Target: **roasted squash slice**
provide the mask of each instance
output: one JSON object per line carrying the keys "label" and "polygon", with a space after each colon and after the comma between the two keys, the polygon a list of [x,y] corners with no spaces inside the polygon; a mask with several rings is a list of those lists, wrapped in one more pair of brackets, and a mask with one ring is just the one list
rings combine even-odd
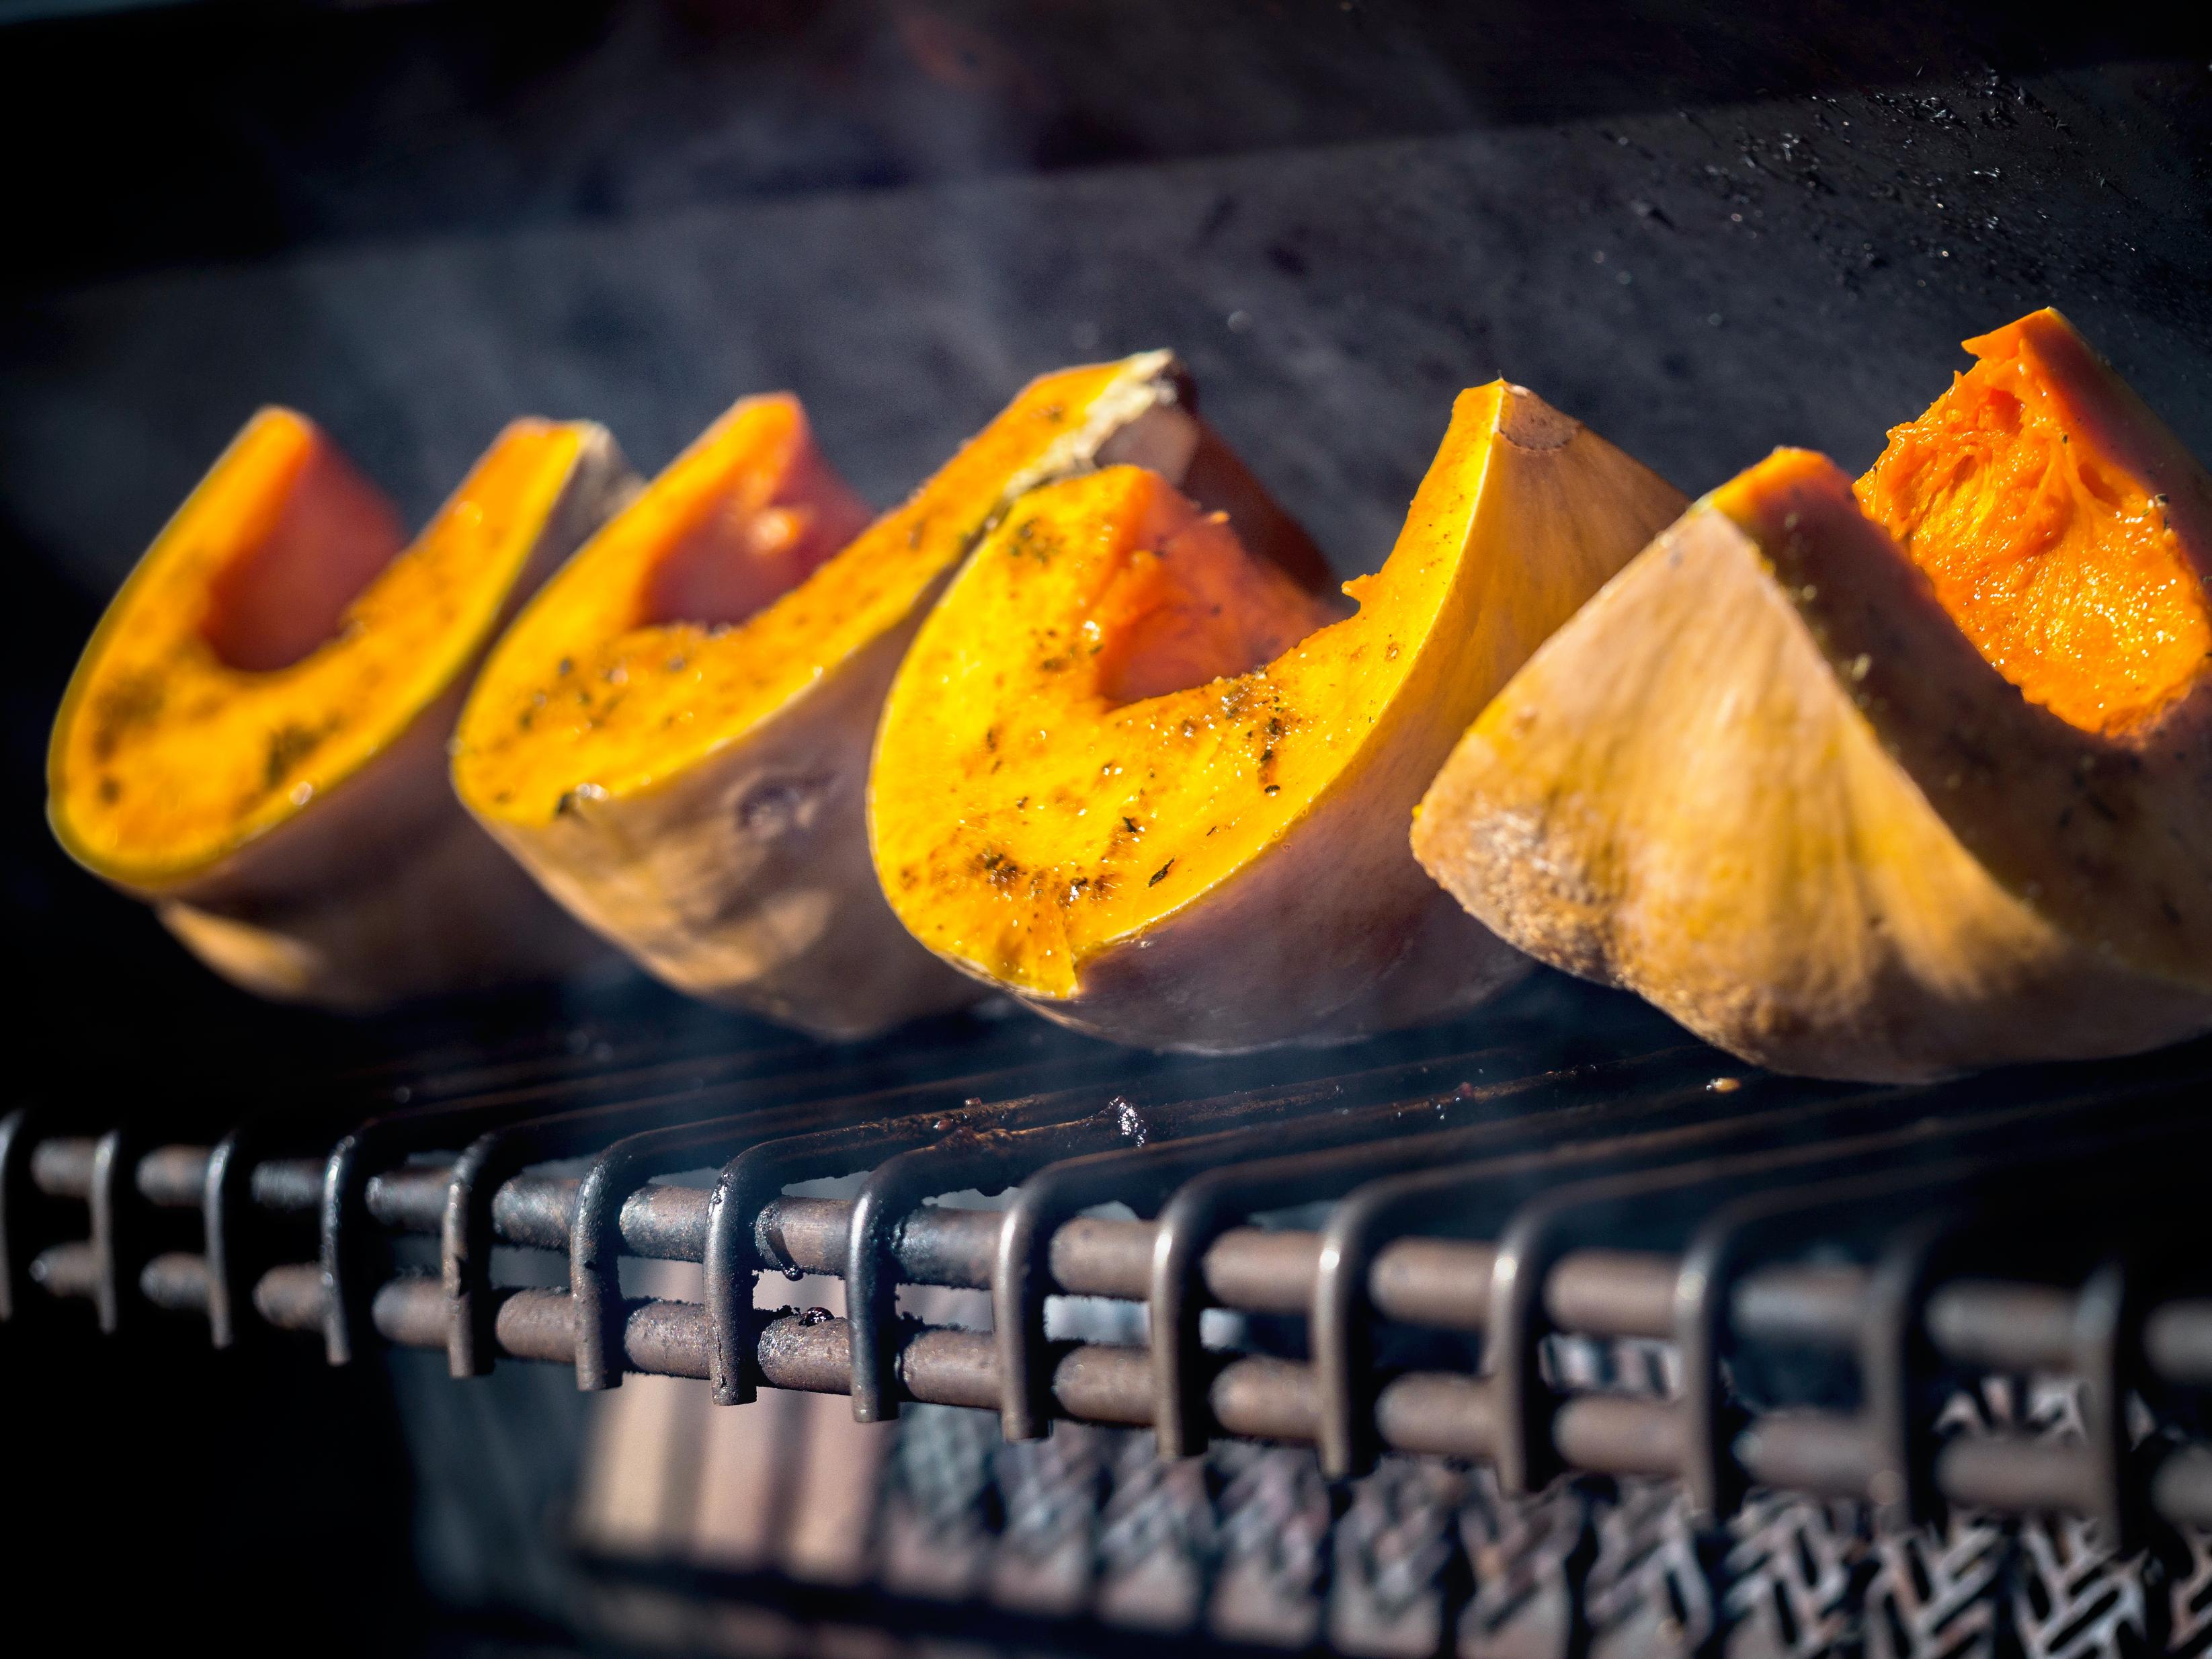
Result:
{"label": "roasted squash slice", "polygon": [[2212,1027],[2212,699],[2206,689],[2212,480],[2056,312],[2042,311],[1966,345],[1980,361],[1923,418],[1901,428],[1857,487],[1820,456],[1785,449],[1703,500],[1546,646],[1473,726],[1425,799],[1413,839],[1420,860],[1484,922],[1547,963],[1640,992],[1694,1031],[1747,1059],[1790,1072],[1868,1080],[1923,1079],[2005,1061],[2121,1054]]}
{"label": "roasted squash slice", "polygon": [[[1380,572],[1346,585],[1357,614],[1315,599],[1150,471],[1114,467],[1024,496],[954,581],[917,636],[887,700],[872,775],[870,823],[878,872],[898,918],[945,960],[1066,1024],[1131,1042],[1214,1051],[1346,1037],[1466,1007],[1517,976],[1526,962],[1458,912],[1424,877],[1404,847],[1406,815],[1466,723],[1544,637],[1681,507],[1680,493],[1524,390],[1498,383],[1464,393],[1395,550]],[[1271,550],[1274,520],[1253,541]]]}
{"label": "roasted squash slice", "polygon": [[862,817],[867,753],[884,689],[921,617],[949,572],[1025,489],[1093,465],[1114,445],[1192,453],[1199,441],[1170,359],[1157,354],[1048,376],[1033,384],[906,504],[874,522],[819,458],[795,399],[766,397],[741,402],[592,541],[518,621],[495,653],[461,720],[453,773],[462,801],[568,908],[677,988],[835,1037],[860,1036],[977,994],[910,940],[886,908],[868,864]]}
{"label": "roasted squash slice", "polygon": [[517,604],[605,514],[628,474],[602,428],[523,420],[507,428],[411,547],[393,507],[305,416],[272,407],[253,417],[164,530],[110,606],[73,676],[56,722],[49,754],[49,817],[64,848],[97,875],[155,902],[168,927],[219,971],[262,994],[349,1008],[563,969],[595,953],[595,943],[544,899],[458,808],[445,780],[445,745],[476,662]]}

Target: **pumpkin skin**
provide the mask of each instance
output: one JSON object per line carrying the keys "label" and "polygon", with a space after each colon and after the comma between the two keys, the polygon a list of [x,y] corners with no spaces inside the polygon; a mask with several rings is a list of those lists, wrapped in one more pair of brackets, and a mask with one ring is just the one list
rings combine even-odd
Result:
{"label": "pumpkin skin", "polygon": [[1388,562],[1345,587],[1359,611],[1335,622],[1149,474],[1122,467],[1026,496],[957,577],[917,636],[886,702],[871,781],[870,825],[877,870],[899,919],[953,965],[1063,1024],[1133,1044],[1213,1052],[1339,1039],[1442,1016],[1479,1002],[1526,971],[1525,960],[1458,911],[1407,855],[1405,818],[1461,729],[1535,646],[1681,507],[1679,492],[1526,391],[1501,382],[1464,393]]}
{"label": "pumpkin skin", "polygon": [[[1775,1070],[1864,1081],[1922,1080],[2002,1062],[2118,1055],[2212,1029],[2212,708],[2198,656],[2176,665],[2166,640],[2203,616],[2212,482],[2056,312],[2042,312],[1968,344],[1983,360],[1855,486],[1823,457],[1783,450],[1698,503],[1541,649],[1468,731],[1424,801],[1413,840],[1419,860],[1474,915],[1544,962],[1642,994],[1700,1036]],[[2105,600],[2148,590],[2140,617]]]}
{"label": "pumpkin skin", "polygon": [[599,955],[600,947],[535,890],[460,811],[446,783],[445,747],[476,663],[520,601],[604,517],[628,485],[628,471],[607,433],[594,426],[521,420],[509,426],[411,546],[391,505],[304,416],[273,408],[257,413],[171,520],[111,605],[71,678],[48,751],[49,818],[64,849],[98,876],[155,904],[163,923],[216,970],[258,994],[348,1010],[568,971]]}
{"label": "pumpkin skin", "polygon": [[[979,994],[911,940],[884,905],[868,861],[863,811],[869,744],[891,674],[942,582],[1015,498],[1042,482],[1091,468],[1113,447],[1190,459],[1203,445],[1179,372],[1164,352],[1048,375],[1033,383],[905,504],[871,523],[815,453],[795,399],[760,398],[738,405],[576,557],[507,635],[461,720],[453,774],[467,808],[569,910],[677,989],[835,1038],[862,1037]],[[649,595],[704,501],[729,490],[789,502],[836,523],[839,541],[810,568],[749,585],[752,608],[735,606],[711,628],[681,596],[654,605]],[[604,689],[620,683],[624,712],[607,716]],[[569,707],[578,681],[597,701]]]}

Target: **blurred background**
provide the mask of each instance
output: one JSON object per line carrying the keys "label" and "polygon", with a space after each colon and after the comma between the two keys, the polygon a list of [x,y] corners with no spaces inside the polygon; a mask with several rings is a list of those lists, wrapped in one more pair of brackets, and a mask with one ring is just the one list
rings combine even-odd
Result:
{"label": "blurred background", "polygon": [[[1822,447],[1854,471],[1946,384],[1962,339],[2046,302],[2063,308],[2200,457],[2212,453],[2212,12],[2085,7],[2063,21],[1995,5],[1419,4],[1412,0],[674,0],[314,4],[0,0],[0,128],[12,225],[0,263],[0,668],[7,774],[0,846],[14,981],[9,1045],[23,1095],[179,1089],[251,1056],[276,1079],[417,1040],[421,1028],[338,1022],[253,1005],[192,966],[141,908],[106,893],[53,848],[42,819],[44,742],[62,684],[105,599],[234,429],[265,401],[309,411],[420,521],[512,416],[596,418],[651,472],[741,393],[799,392],[830,458],[878,506],[898,500],[1030,375],[1066,363],[1170,345],[1192,365],[1208,413],[1348,574],[1379,563],[1458,390],[1502,374],[1528,385],[1695,494],[1784,442]],[[9,1489],[34,1493],[39,1521],[0,1560],[10,1601],[27,1585],[149,1635],[219,1617],[246,1644],[301,1640],[324,1650],[557,1651],[574,1640],[550,1550],[574,1483],[584,1414],[568,1380],[512,1367],[400,1422],[387,1399],[437,1376],[434,1355],[328,1372],[308,1346],[250,1362],[148,1336],[131,1366],[85,1342],[32,1368],[0,1329]],[[609,1007],[709,1020],[631,981],[573,990],[552,1012],[582,1032]]]}

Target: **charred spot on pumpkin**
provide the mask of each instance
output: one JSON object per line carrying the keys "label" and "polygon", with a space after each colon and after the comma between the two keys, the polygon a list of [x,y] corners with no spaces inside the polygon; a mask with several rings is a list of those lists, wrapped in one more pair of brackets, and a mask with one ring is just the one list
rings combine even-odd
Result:
{"label": "charred spot on pumpkin", "polygon": [[1164,866],[1152,875],[1147,883],[1147,886],[1156,886],[1171,872],[1176,860],[1171,857]]}
{"label": "charred spot on pumpkin", "polygon": [[577,811],[583,802],[605,800],[609,793],[600,785],[587,782],[580,784],[562,792],[557,799],[554,808],[556,816],[568,816]]}
{"label": "charred spot on pumpkin", "polygon": [[93,698],[92,750],[96,758],[106,762],[133,729],[150,725],[161,716],[167,697],[161,677],[152,670],[120,673]]}
{"label": "charred spot on pumpkin", "polygon": [[1001,894],[1006,893],[1019,883],[1024,873],[1022,867],[996,848],[987,848],[976,858],[975,864],[990,886]]}
{"label": "charred spot on pumpkin", "polygon": [[1034,517],[1024,517],[1016,521],[1009,532],[1009,542],[1017,556],[1027,557],[1041,566],[1049,564],[1061,550],[1062,544],[1059,537]]}
{"label": "charred spot on pumpkin", "polygon": [[102,802],[112,805],[120,799],[123,793],[123,787],[119,781],[112,775],[103,775],[100,780],[97,787],[99,797]]}
{"label": "charred spot on pumpkin", "polygon": [[288,722],[273,730],[268,737],[264,758],[263,782],[264,790],[275,790],[298,764],[307,757],[321,743],[326,732]]}

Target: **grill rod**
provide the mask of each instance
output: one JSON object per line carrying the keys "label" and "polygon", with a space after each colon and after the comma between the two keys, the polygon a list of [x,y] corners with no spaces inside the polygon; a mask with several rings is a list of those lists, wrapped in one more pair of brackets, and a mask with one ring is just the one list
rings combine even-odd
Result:
{"label": "grill rod", "polygon": [[[1928,1336],[1948,1360],[1990,1370],[2064,1372],[2073,1364],[2075,1297],[2066,1288],[1963,1278],[1937,1290],[1927,1308]],[[1603,1337],[1673,1338],[1677,1261],[1661,1252],[1583,1249],[1564,1257],[1546,1284],[1547,1310],[1556,1327]],[[1494,1249],[1482,1243],[1415,1237],[1379,1251],[1370,1275],[1369,1296],[1382,1317],[1431,1328],[1477,1334],[1488,1319]],[[1748,1276],[1735,1294],[1733,1328],[1749,1339],[1848,1352],[1857,1341],[1868,1279],[1863,1268],[1827,1266],[1771,1267]],[[1245,1228],[1227,1231],[1204,1257],[1204,1283],[1215,1305],[1249,1314],[1304,1315],[1310,1308],[1322,1241],[1316,1232]],[[1148,1221],[1079,1217],[1054,1231],[1048,1267],[1060,1294],[1145,1300],[1157,1231]],[[922,1207],[902,1223],[893,1252],[908,1283],[988,1290],[1001,1212]],[[761,1213],[756,1239],[763,1260],[793,1271],[842,1276],[853,1205],[845,1200],[784,1197]],[[657,1184],[631,1195],[620,1213],[624,1246],[639,1257],[698,1262],[704,1254],[708,1192],[699,1188]],[[505,1243],[567,1251],[580,1183],[571,1177],[525,1176],[506,1182],[493,1197],[494,1228]],[[2151,1310],[2144,1324],[2145,1354],[2156,1374],[2178,1385],[2212,1385],[2212,1299],[2179,1299]],[[430,1163],[378,1175],[368,1183],[368,1211],[385,1226],[434,1237],[442,1226],[451,1167]],[[171,1145],[148,1152],[134,1173],[142,1196],[163,1207],[196,1206],[204,1179],[207,1149]],[[276,1160],[253,1171],[253,1194],[267,1209],[308,1214],[320,1200],[323,1166],[318,1160]],[[54,1196],[82,1196],[90,1184],[93,1141],[61,1139],[42,1143],[33,1154],[33,1180]],[[33,1274],[57,1295],[89,1295],[94,1269],[87,1246],[62,1244],[42,1254]],[[142,1286],[150,1301],[173,1308],[204,1308],[204,1296],[175,1260],[157,1257]]]}
{"label": "grill rod", "polygon": [[[1948,1500],[1964,1508],[2011,1511],[2082,1510],[2094,1485],[2094,1461],[2081,1449],[2004,1437],[1950,1441],[1937,1453],[1936,1485]],[[1794,1410],[1753,1421],[1738,1437],[1735,1450],[1754,1483],[1841,1498],[1865,1498],[1881,1471],[1873,1437],[1849,1417]],[[1673,1477],[1685,1455],[1681,1412],[1671,1401],[1588,1393],[1563,1401],[1551,1425],[1556,1448],[1571,1468],[1619,1476]],[[1492,1382],[1462,1374],[1411,1372],[1385,1383],[1376,1403],[1376,1424],[1384,1444],[1395,1450],[1488,1462],[1495,1458],[1501,1424]],[[1206,1395],[1219,1431],[1243,1438],[1310,1443],[1318,1433],[1319,1392],[1308,1365],[1271,1358],[1221,1356]],[[1151,1425],[1152,1378],[1146,1349],[1100,1344],[1061,1344],[1050,1382],[1056,1415],[1072,1420],[1139,1428]],[[917,1327],[904,1335],[896,1374],[905,1400],[992,1410],[1000,1397],[995,1349],[988,1333]],[[787,1313],[765,1322],[757,1351],[764,1379],[777,1389],[836,1395],[850,1393],[848,1328],[843,1319]],[[642,1372],[705,1378],[711,1342],[705,1309],[693,1304],[641,1299],[628,1304],[623,1346],[631,1367]],[[573,1309],[565,1291],[523,1289],[502,1291],[494,1327],[501,1350],[514,1358],[568,1363],[576,1340]],[[374,1322],[386,1339],[404,1347],[442,1349],[447,1316],[438,1280],[410,1274],[389,1282],[375,1296]],[[2152,1506],[2175,1525],[2212,1526],[2212,1449],[2193,1444],[2170,1451],[2150,1475]],[[256,1289],[256,1304],[272,1324],[309,1331],[320,1328],[322,1290],[317,1270],[306,1267],[274,1269]]]}
{"label": "grill rod", "polygon": [[[1847,1497],[1880,1496],[1877,1440],[1861,1423],[1829,1413],[1790,1410],[1755,1423],[1736,1440],[1736,1455],[1753,1481]],[[1957,1504],[2008,1510],[2092,1508],[2097,1469],[2086,1452],[2015,1441],[1960,1441],[1937,1453],[1936,1489]],[[1584,1249],[1554,1263],[1546,1290],[1557,1326],[1595,1334],[1667,1336],[1674,1261],[1657,1252]],[[1685,1455],[1682,1408],[1668,1401],[1587,1394],[1563,1401],[1550,1431],[1567,1467],[1617,1474],[1675,1474]],[[1494,1382],[1463,1374],[1416,1373],[1391,1379],[1375,1402],[1379,1439],[1399,1450],[1480,1459],[1495,1455],[1502,1413]],[[1928,1311],[1933,1335],[1960,1358],[2018,1346],[2023,1330],[2056,1358],[2056,1334],[2070,1325],[2071,1296],[2046,1287],[1961,1280],[1941,1291]],[[1378,1310],[1455,1328],[1480,1329],[1494,1254],[1479,1242],[1402,1240],[1418,1255],[1375,1260]],[[1225,1356],[1208,1360],[1207,1408],[1224,1434],[1310,1442],[1318,1427],[1319,1389],[1310,1367],[1290,1361]],[[1854,1334],[1865,1277],[1851,1269],[1772,1268],[1738,1286],[1738,1314],[1799,1342]],[[1049,1385],[1057,1416],[1139,1427],[1151,1422],[1151,1359],[1144,1348],[1057,1345]],[[987,1334],[920,1329],[901,1340],[896,1384],[913,1400],[990,1408],[1000,1399],[995,1348]],[[1232,1297],[1247,1276],[1268,1309],[1300,1312],[1319,1250],[1316,1236],[1242,1228],[1218,1240],[1206,1279]],[[900,1267],[915,1282],[986,1281],[1001,1214],[924,1207],[910,1215],[897,1240]],[[819,1392],[850,1392],[849,1326],[821,1315],[769,1319],[757,1356],[769,1384]],[[1062,1288],[1078,1294],[1141,1294],[1153,1224],[1082,1218],[1063,1224],[1072,1259]],[[848,1201],[785,1196],[761,1216],[762,1259],[802,1271],[840,1272],[853,1210]],[[632,1370],[702,1376],[711,1338],[706,1311],[694,1304],[627,1304],[622,1338]],[[576,1310],[562,1291],[499,1291],[494,1342],[513,1358],[573,1362]],[[405,1346],[442,1346],[450,1311],[438,1280],[409,1275],[379,1290],[373,1315],[380,1334]],[[2212,1450],[2188,1446],[2167,1453],[2151,1474],[2149,1496],[2157,1512],[2186,1525],[2212,1522]],[[502,1195],[513,1243],[561,1248],[577,1183],[520,1176]],[[702,1231],[703,1190],[658,1186],[639,1194],[635,1241],[677,1256]],[[371,1208],[384,1224],[428,1231],[441,1212],[450,1171],[434,1164],[392,1171]],[[291,1328],[320,1321],[325,1293],[319,1269],[279,1267],[264,1277],[254,1300],[270,1323]],[[201,1257],[179,1253],[153,1258],[140,1283],[149,1300],[174,1308],[206,1307],[208,1273]],[[2212,1302],[2172,1303],[2153,1312],[2145,1346],[2188,1363],[2202,1357]],[[187,1208],[194,1149],[161,1147],[133,1170],[137,1183]],[[68,1295],[96,1286],[95,1251],[83,1244],[56,1247],[40,1259],[49,1289]],[[313,1202],[316,1164],[270,1164],[255,1195],[288,1211]],[[81,1163],[68,1146],[46,1161],[43,1186],[64,1187]]]}

